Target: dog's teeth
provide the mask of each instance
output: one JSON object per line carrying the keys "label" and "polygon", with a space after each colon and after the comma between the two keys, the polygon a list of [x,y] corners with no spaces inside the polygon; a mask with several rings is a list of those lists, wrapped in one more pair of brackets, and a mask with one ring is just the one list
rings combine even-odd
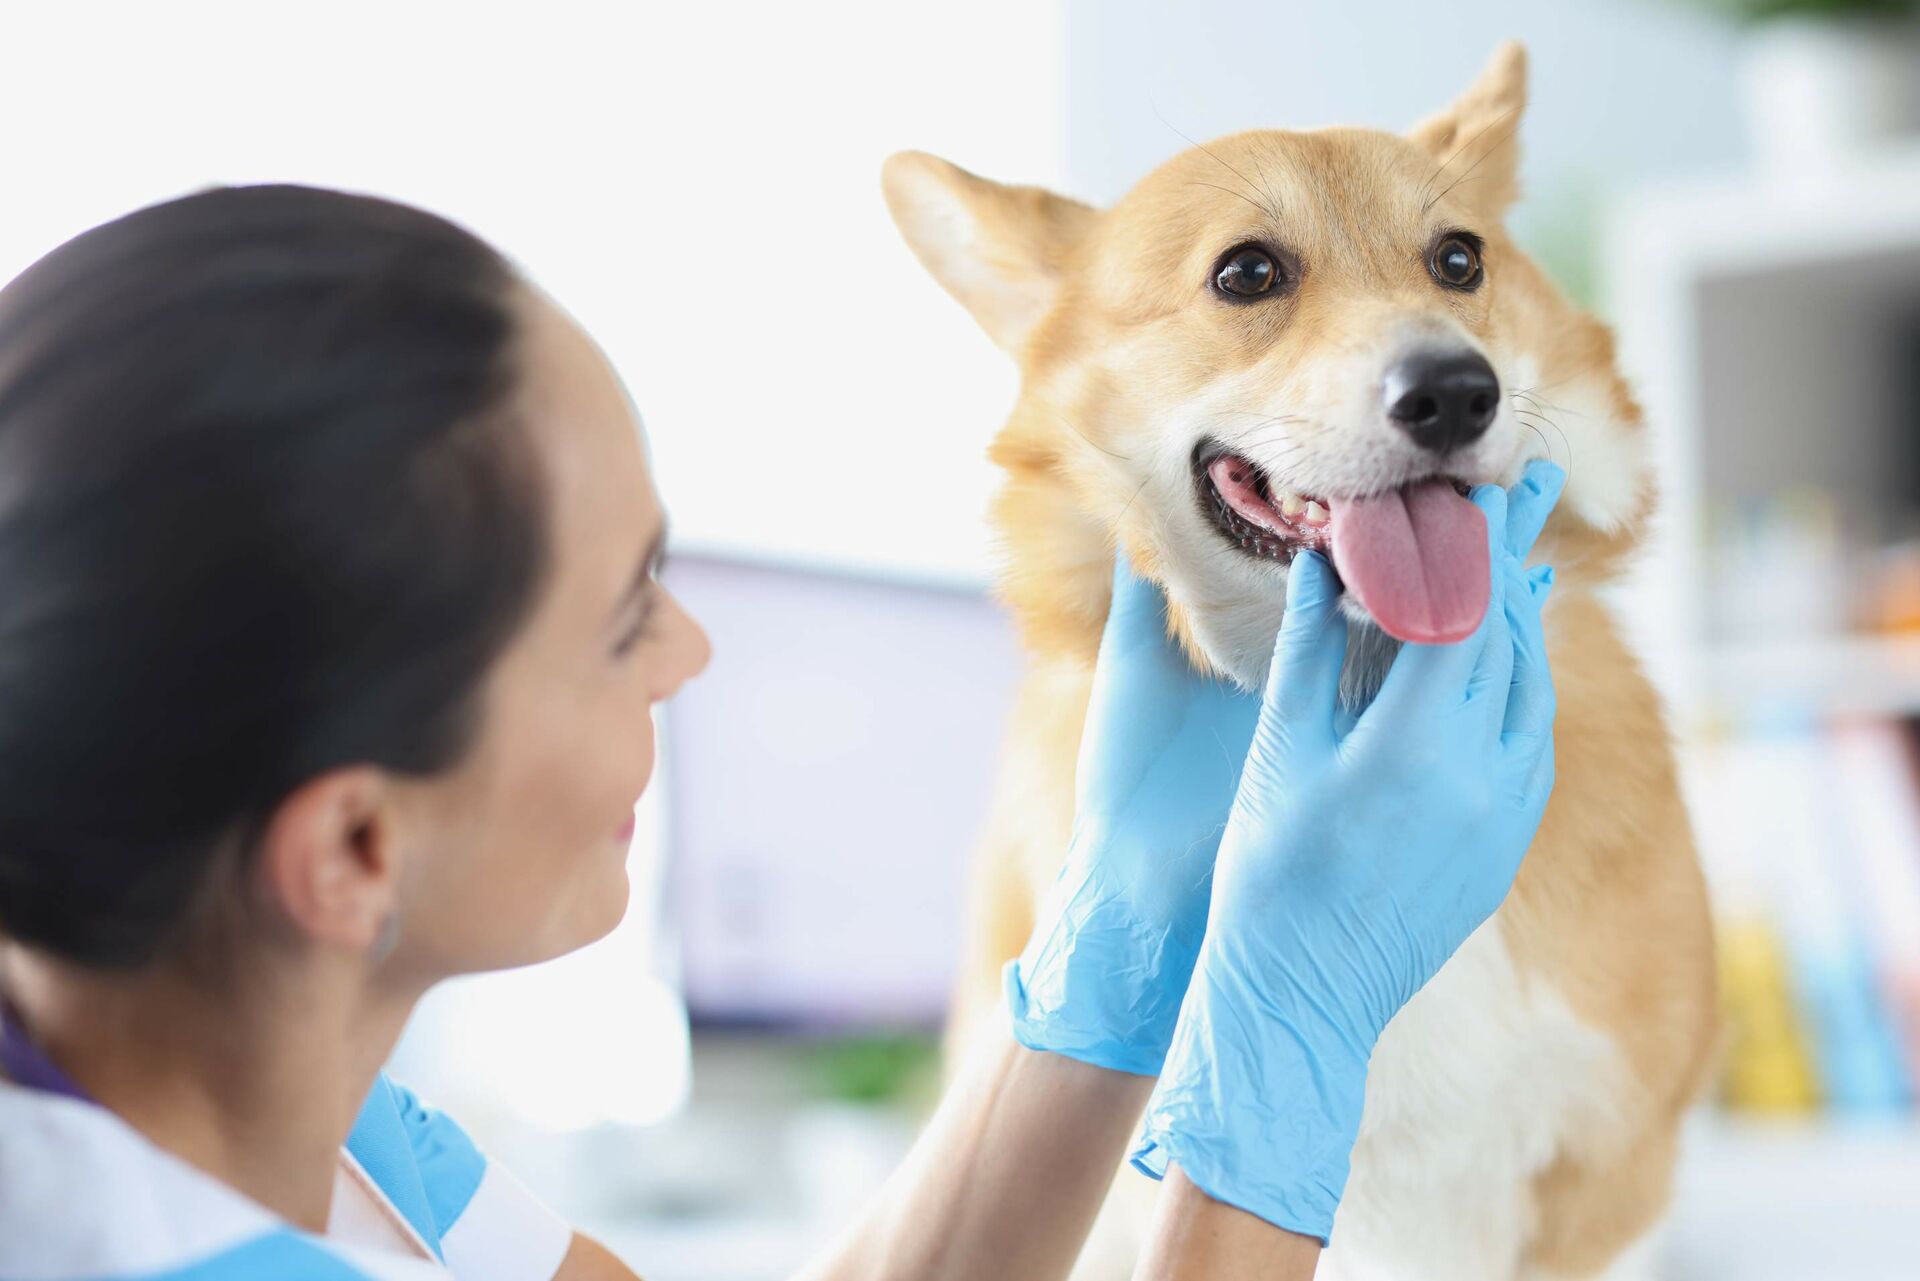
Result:
{"label": "dog's teeth", "polygon": [[1312,525],[1320,525],[1328,522],[1330,515],[1328,508],[1316,501],[1310,501],[1305,504],[1305,520]]}
{"label": "dog's teeth", "polygon": [[1302,499],[1296,494],[1288,492],[1282,495],[1280,509],[1283,515],[1290,517],[1295,517],[1300,515],[1306,506]]}

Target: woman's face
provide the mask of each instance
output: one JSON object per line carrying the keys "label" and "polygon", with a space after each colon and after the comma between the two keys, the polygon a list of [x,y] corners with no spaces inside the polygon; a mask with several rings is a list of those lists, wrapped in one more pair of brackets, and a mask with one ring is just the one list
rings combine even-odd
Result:
{"label": "woman's face", "polygon": [[454,772],[422,784],[400,875],[398,965],[428,978],[528,963],[562,954],[607,934],[624,914],[629,894],[626,867],[635,804],[651,776],[656,751],[651,710],[704,667],[711,653],[705,635],[655,577],[665,534],[664,516],[645,463],[641,425],[617,376],[598,347],[545,296],[527,288],[521,295],[523,388],[522,415],[542,464],[548,491],[552,550],[549,576],[526,624],[489,675],[482,727],[474,751]]}

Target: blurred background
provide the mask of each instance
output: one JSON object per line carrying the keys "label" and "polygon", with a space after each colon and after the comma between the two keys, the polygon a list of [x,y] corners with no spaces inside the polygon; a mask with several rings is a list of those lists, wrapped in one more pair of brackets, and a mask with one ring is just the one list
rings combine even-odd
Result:
{"label": "blurred background", "polygon": [[1107,201],[1190,140],[1257,126],[1409,125],[1462,90],[1502,37],[1525,39],[1534,71],[1516,235],[1572,293],[1614,322],[1653,431],[1666,506],[1657,541],[1616,601],[1671,704],[1720,921],[1729,1033],[1723,1087],[1694,1123],[1660,1257],[1670,1279],[1911,1278],[1920,1212],[1920,822],[1912,726],[1920,691],[1920,17],[1899,0],[1467,0],[1461,3],[1082,0],[782,4],[52,3],[0,5],[6,180],[0,207],[0,279],[88,225],[210,182],[294,180],[389,194],[451,215],[498,243],[601,338],[641,405],[677,534],[671,580],[713,633],[719,657],[666,715],[663,764],[633,847],[636,908],[612,939],[562,963],[455,984],[431,998],[398,1054],[396,1071],[457,1115],[557,1205],[657,1279],[748,1281],[783,1275],[848,1217],[901,1154],[937,1085],[937,1038],[959,937],[962,885],[1020,655],[988,586],[986,445],[1014,397],[1013,370],[909,258],[879,200],[877,166],[893,149],[923,147],[987,174]]}

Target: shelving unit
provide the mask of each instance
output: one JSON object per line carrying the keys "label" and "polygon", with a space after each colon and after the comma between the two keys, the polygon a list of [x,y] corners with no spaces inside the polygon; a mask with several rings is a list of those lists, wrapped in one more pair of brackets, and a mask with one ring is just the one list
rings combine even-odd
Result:
{"label": "shelving unit", "polygon": [[[1833,495],[1835,510],[1868,526],[1889,526],[1920,501],[1920,150],[1916,145],[1862,159],[1791,184],[1752,174],[1635,191],[1611,208],[1603,236],[1603,308],[1616,326],[1623,364],[1644,406],[1664,505],[1655,535],[1617,603],[1651,674],[1667,696],[1681,741],[1727,724],[1920,714],[1920,637],[1850,631],[1835,618],[1834,593],[1781,582],[1781,626],[1742,625],[1726,611],[1715,545],[1727,508],[1804,486]],[[1697,1119],[1684,1152],[1661,1275],[1678,1281],[1876,1280],[1912,1274],[1912,1224],[1920,1220],[1920,1125],[1909,1117],[1852,1123],[1826,1113],[1781,1126],[1710,1112]]]}
{"label": "shelving unit", "polygon": [[1664,501],[1659,529],[1621,605],[1651,667],[1684,719],[1792,692],[1837,710],[1920,710],[1920,642],[1848,634],[1843,630],[1785,641],[1730,633],[1711,616],[1706,585],[1713,503],[1809,483],[1880,510],[1892,506],[1914,457],[1908,438],[1920,439],[1920,407],[1896,401],[1906,375],[1887,336],[1920,319],[1920,145],[1833,168],[1794,186],[1754,175],[1702,180],[1638,191],[1616,202],[1603,233],[1603,309],[1617,325],[1622,360],[1646,411]]}

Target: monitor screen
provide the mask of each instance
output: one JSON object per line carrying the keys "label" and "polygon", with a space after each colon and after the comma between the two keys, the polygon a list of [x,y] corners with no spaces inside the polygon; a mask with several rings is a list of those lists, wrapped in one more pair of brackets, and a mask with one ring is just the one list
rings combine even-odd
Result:
{"label": "monitor screen", "polygon": [[983,824],[1021,661],[1010,619],[985,593],[676,553],[666,582],[712,637],[713,663],[669,705],[662,734],[666,798],[665,926],[676,936],[686,1002],[694,1021],[835,1028],[928,1026],[945,1010],[957,960],[967,873]]}

